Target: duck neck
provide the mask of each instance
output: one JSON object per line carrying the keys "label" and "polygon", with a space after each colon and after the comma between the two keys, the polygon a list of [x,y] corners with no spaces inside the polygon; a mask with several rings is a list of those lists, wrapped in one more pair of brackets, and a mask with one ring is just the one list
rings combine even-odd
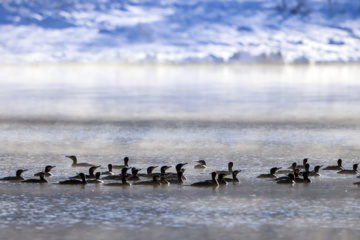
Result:
{"label": "duck neck", "polygon": [[21,177],[22,171],[17,171],[16,173],[16,177]]}
{"label": "duck neck", "polygon": [[159,181],[157,176],[156,174],[153,178],[153,182],[158,183],[159,183]]}
{"label": "duck neck", "polygon": [[214,183],[218,183],[216,179],[216,174],[212,174],[212,182]]}
{"label": "duck neck", "polygon": [[127,181],[125,176],[123,176],[122,179],[122,184],[127,184]]}
{"label": "duck neck", "polygon": [[150,167],[148,168],[147,169],[147,174],[151,174],[153,170],[154,169]]}
{"label": "duck neck", "polygon": [[181,182],[183,182],[182,178],[183,174],[180,170],[177,174],[178,180]]}
{"label": "duck neck", "polygon": [[76,165],[77,163],[77,158],[75,157],[70,158],[73,160],[73,165]]}
{"label": "duck neck", "polygon": [[233,169],[233,164],[229,164],[228,167],[228,172],[232,173],[233,171],[232,167]]}
{"label": "duck neck", "polygon": [[46,182],[46,179],[44,178],[44,174],[40,174],[40,180],[44,182]]}
{"label": "duck neck", "polygon": [[232,176],[233,178],[233,180],[238,180],[237,176],[238,175],[233,172]]}

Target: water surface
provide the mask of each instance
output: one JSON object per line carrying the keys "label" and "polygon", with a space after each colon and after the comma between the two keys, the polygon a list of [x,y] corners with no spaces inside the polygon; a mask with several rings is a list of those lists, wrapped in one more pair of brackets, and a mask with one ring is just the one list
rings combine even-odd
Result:
{"label": "water surface", "polygon": [[[255,177],[275,166],[289,167],[293,161],[301,162],[304,157],[309,157],[311,165],[334,165],[339,157],[347,169],[358,163],[359,119],[360,86],[356,79],[360,71],[357,65],[305,66],[259,66],[217,65],[159,66],[155,65],[127,66],[115,65],[71,65],[1,66],[0,107],[0,176],[14,175],[17,168],[30,169],[23,176],[30,178],[49,164],[56,165],[50,183],[41,185],[18,183],[0,182],[0,230],[5,239],[19,239],[24,237],[62,239],[118,237],[133,239],[153,238],[230,239],[245,237],[253,239],[300,239],[314,237],[318,239],[359,239],[360,230],[356,223],[360,212],[358,201],[359,189],[351,184],[359,179],[354,176],[344,176],[325,171],[309,185],[280,186],[273,182]],[[172,172],[178,162],[188,162],[186,169],[187,182],[182,186],[112,188],[101,185],[73,186],[59,186],[57,182],[86,169],[72,168],[70,160],[63,156],[72,154],[78,156],[79,160],[102,165],[104,171],[108,163],[121,164],[124,157],[129,155],[130,165],[144,169],[150,165],[173,165]],[[225,170],[229,161],[233,161],[236,169],[243,170],[239,175],[240,183],[212,189],[189,187],[190,183],[210,178],[210,171]],[[193,170],[194,160],[205,159],[209,165],[206,170]]]}

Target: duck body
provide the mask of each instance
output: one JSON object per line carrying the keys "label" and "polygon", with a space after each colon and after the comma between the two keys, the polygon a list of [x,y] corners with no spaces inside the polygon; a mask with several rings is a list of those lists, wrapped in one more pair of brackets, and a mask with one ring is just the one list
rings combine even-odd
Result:
{"label": "duck body", "polygon": [[319,171],[322,166],[323,165],[319,166],[321,165],[316,165],[318,166],[315,166],[314,170],[309,173],[309,176],[316,177],[320,177],[321,175],[319,172]]}
{"label": "duck body", "polygon": [[183,169],[184,166],[188,164],[189,163],[178,163],[175,168],[176,170],[176,174],[172,174],[168,176],[167,180],[174,180],[178,179],[178,174],[181,170],[182,172],[182,180],[184,181],[188,179],[184,176],[185,169]]}
{"label": "duck body", "polygon": [[134,168],[130,169],[132,170],[132,173],[127,180],[130,181],[139,181],[141,180],[139,176],[138,177],[138,173],[141,169]]}
{"label": "duck body", "polygon": [[167,179],[168,174],[162,174],[161,173],[160,178],[159,182],[161,183],[161,186],[169,186],[170,184],[170,183]]}
{"label": "duck body", "polygon": [[338,174],[342,174],[355,175],[359,173],[357,170],[358,166],[358,164],[354,164],[353,167],[352,171],[351,169],[344,169],[336,173]]}
{"label": "duck body", "polygon": [[125,157],[124,160],[124,165],[112,165],[112,168],[115,169],[121,169],[125,167],[129,167],[128,162],[129,162],[129,158],[127,157]]}
{"label": "duck body", "polygon": [[275,183],[280,184],[293,184],[295,183],[294,179],[295,181],[295,178],[293,174],[289,174],[288,177],[289,178],[279,180]]}
{"label": "duck body", "polygon": [[276,173],[280,168],[281,170],[281,167],[277,168],[279,167],[275,167],[270,169],[270,173],[266,174],[262,174],[256,177],[259,178],[267,178],[274,179],[279,177],[276,174]]}
{"label": "duck body", "polygon": [[226,185],[229,183],[223,178],[228,174],[223,173],[219,173],[221,174],[218,174],[218,180],[217,178],[218,183],[221,187],[221,185]]}
{"label": "duck body", "polygon": [[119,183],[110,183],[104,184],[105,186],[120,187],[127,187],[131,186],[131,184],[127,182],[128,176],[123,176],[121,180],[123,182]]}
{"label": "duck body", "polygon": [[182,178],[183,173],[185,169],[182,169],[182,171],[179,171],[177,174],[177,179],[168,179],[167,181],[171,184],[177,184],[179,185],[184,183],[183,179]]}
{"label": "duck body", "polygon": [[196,161],[198,164],[194,166],[194,169],[206,169],[207,168],[205,160],[200,160]]}
{"label": "duck body", "polygon": [[110,176],[115,175],[113,171],[112,173],[112,167],[113,169],[112,164],[108,164],[108,171],[102,172],[101,175],[109,175]]}
{"label": "duck body", "polygon": [[87,183],[90,184],[100,184],[105,182],[100,178],[101,174],[102,173],[98,172],[95,174],[95,179],[93,179],[87,180]]}
{"label": "duck body", "polygon": [[85,174],[83,173],[78,174],[80,175],[81,180],[73,179],[66,180],[58,182],[60,183],[58,184],[71,185],[82,185],[87,184]]}
{"label": "duck body", "polygon": [[44,177],[44,173],[41,173],[39,177],[41,178],[37,179],[29,179],[21,181],[21,182],[26,183],[48,183],[48,182]]}
{"label": "duck body", "polygon": [[160,176],[161,175],[154,175],[153,178],[153,180],[149,181],[142,181],[133,183],[133,185],[143,185],[147,186],[145,185],[160,186],[161,184],[160,180],[159,182]]}
{"label": "duck body", "polygon": [[0,181],[21,181],[25,180],[25,178],[21,176],[23,172],[27,171],[27,169],[20,169],[16,171],[16,176],[11,176],[5,177],[0,179]]}
{"label": "duck body", "polygon": [[[94,173],[96,169],[100,167],[102,165],[97,165],[99,166],[93,166],[89,168],[89,174],[85,175],[86,179],[95,179],[96,177]],[[68,178],[70,179],[82,179],[81,174],[81,173],[78,174],[74,176],[70,177]]]}
{"label": "duck body", "polygon": [[121,169],[121,174],[117,175],[109,175],[102,178],[104,180],[122,180],[123,175],[124,176],[128,176],[127,171],[131,168],[125,167]]}
{"label": "duck body", "polygon": [[72,167],[89,167],[96,166],[96,165],[88,163],[82,162],[84,163],[78,163],[77,161],[77,157],[73,155],[69,156],[65,156],[68,158],[72,160],[73,162]]}
{"label": "duck body", "polygon": [[34,176],[39,176],[42,174],[40,173],[44,173],[44,177],[52,177],[53,175],[50,171],[57,166],[53,166],[49,165],[47,166],[46,166],[44,171],[42,172],[37,172],[39,173],[34,174]]}
{"label": "duck body", "polygon": [[303,178],[295,178],[295,183],[309,183],[313,182],[308,178],[309,173],[308,172],[304,172],[303,174]]}
{"label": "duck body", "polygon": [[212,180],[203,181],[199,182],[196,182],[190,185],[190,186],[199,187],[218,187],[219,185],[219,184],[216,178],[217,173],[216,172],[212,172],[211,174],[212,176]]}
{"label": "duck body", "polygon": [[333,170],[333,171],[335,170],[340,171],[345,169],[342,167],[342,159],[338,159],[337,163],[339,164],[337,165],[331,165],[324,168],[322,169],[325,170]]}
{"label": "duck body", "polygon": [[240,171],[242,170],[235,170],[234,172],[233,170],[232,177],[233,178],[225,178],[223,179],[227,182],[240,182],[238,178],[237,177],[238,173],[242,172]]}

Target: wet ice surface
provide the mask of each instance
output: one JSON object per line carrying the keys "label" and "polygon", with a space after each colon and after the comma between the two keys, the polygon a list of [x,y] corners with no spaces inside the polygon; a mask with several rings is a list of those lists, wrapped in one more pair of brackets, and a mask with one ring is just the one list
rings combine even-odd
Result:
{"label": "wet ice surface", "polygon": [[[52,171],[55,176],[49,179],[50,183],[41,185],[20,183],[0,182],[0,231],[6,239],[17,239],[31,236],[35,238],[74,239],[88,237],[98,238],[123,236],[129,239],[160,238],[234,239],[240,236],[255,239],[299,239],[313,237],[317,239],[358,239],[360,234],[357,222],[360,211],[358,201],[360,190],[351,183],[360,180],[352,176],[343,176],[331,171],[321,171],[322,176],[313,180],[310,185],[280,186],[272,181],[255,178],[275,166],[289,167],[293,161],[301,162],[304,157],[309,157],[311,165],[335,165],[337,158],[343,158],[343,165],[348,168],[358,161],[359,128],[357,124],[359,116],[355,107],[359,102],[358,85],[352,78],[359,71],[351,66],[345,68],[334,66],[313,69],[292,67],[251,67],[239,68],[199,66],[198,71],[191,67],[170,67],[136,68],[138,73],[147,70],[146,75],[155,82],[151,84],[144,80],[142,74],[137,78],[128,73],[136,73],[135,69],[119,68],[124,75],[117,75],[118,67],[87,68],[92,74],[78,68],[61,66],[50,71],[46,68],[3,68],[7,81],[3,81],[1,100],[5,103],[0,108],[2,114],[0,128],[0,176],[14,175],[17,168],[28,168],[23,177],[30,178],[49,164],[57,166]],[[88,168],[71,168],[71,161],[63,156],[72,154],[77,155],[80,161],[103,165],[103,171],[108,163],[122,164],[123,156],[130,156],[130,165],[144,169],[150,165],[172,165],[172,173],[177,162],[189,162],[185,172],[188,179],[183,186],[158,187],[136,186],[117,188],[100,185],[74,186],[60,186],[57,182]],[[234,169],[241,169],[240,183],[217,188],[192,188],[189,183],[210,178],[209,173],[214,170],[225,170],[229,161],[234,161]],[[207,170],[193,170],[194,160],[205,159],[209,165]],[[34,83],[28,84],[15,70],[35,76]],[[211,95],[197,96],[194,89],[210,88]],[[89,77],[88,81],[71,82],[74,76],[84,80],[84,75]],[[240,69],[242,79],[254,79],[251,85],[245,80],[236,80]],[[180,85],[180,91],[163,92],[164,89],[175,89]],[[69,77],[62,82],[57,72]],[[198,74],[194,83],[194,71],[212,74]],[[136,102],[130,95],[139,96],[142,101]],[[267,83],[267,75],[274,83]],[[193,111],[193,103],[200,104]],[[129,76],[135,77],[129,85]],[[336,76],[330,71],[343,73]],[[214,84],[207,86],[206,79]],[[233,93],[230,103],[228,93]],[[210,100],[217,95],[217,101]],[[177,73],[183,78],[177,79]]]}

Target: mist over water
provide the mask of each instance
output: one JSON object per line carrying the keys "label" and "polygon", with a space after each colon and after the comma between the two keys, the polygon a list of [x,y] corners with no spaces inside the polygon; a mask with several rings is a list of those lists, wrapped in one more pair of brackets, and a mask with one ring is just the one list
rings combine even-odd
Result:
{"label": "mist over water", "polygon": [[[300,163],[305,156],[310,158],[311,169],[316,165],[335,165],[338,158],[342,158],[344,167],[350,169],[354,163],[358,163],[359,119],[360,86],[356,81],[360,71],[357,65],[291,66],[255,65],[92,65],[1,66],[0,104],[0,177],[14,175],[17,168],[28,168],[23,177],[30,178],[47,165],[57,165],[53,170],[54,176],[45,185],[0,182],[0,232],[6,232],[5,239],[16,239],[26,234],[33,237],[61,239],[64,233],[67,239],[88,236],[99,238],[103,235],[111,237],[119,236],[119,231],[128,239],[139,239],[149,236],[160,238],[170,236],[174,239],[187,238],[212,239],[218,238],[231,239],[240,235],[255,239],[266,239],[272,236],[277,239],[301,239],[314,236],[318,239],[338,239],[345,234],[347,239],[358,239],[360,233],[356,223],[360,212],[357,202],[360,190],[351,183],[358,181],[354,176],[339,175],[331,171],[320,171],[321,176],[308,185],[280,186],[271,181],[255,178],[259,174],[268,172],[274,166],[289,167],[294,160]],[[145,169],[150,165],[171,165],[171,173],[178,162],[187,162],[185,175],[188,179],[183,186],[158,187],[134,186],[127,188],[112,188],[101,185],[73,186],[61,186],[56,183],[81,171],[88,172],[87,168],[71,168],[71,161],[64,155],[76,155],[80,161],[102,165],[101,170],[105,171],[108,163],[122,164],[125,156],[130,157],[130,165]],[[238,176],[241,182],[214,189],[189,187],[192,182],[210,179],[209,173],[215,170],[226,170],[228,161],[234,161],[234,168],[243,170]],[[204,158],[209,166],[206,170],[194,170],[195,161]]]}

